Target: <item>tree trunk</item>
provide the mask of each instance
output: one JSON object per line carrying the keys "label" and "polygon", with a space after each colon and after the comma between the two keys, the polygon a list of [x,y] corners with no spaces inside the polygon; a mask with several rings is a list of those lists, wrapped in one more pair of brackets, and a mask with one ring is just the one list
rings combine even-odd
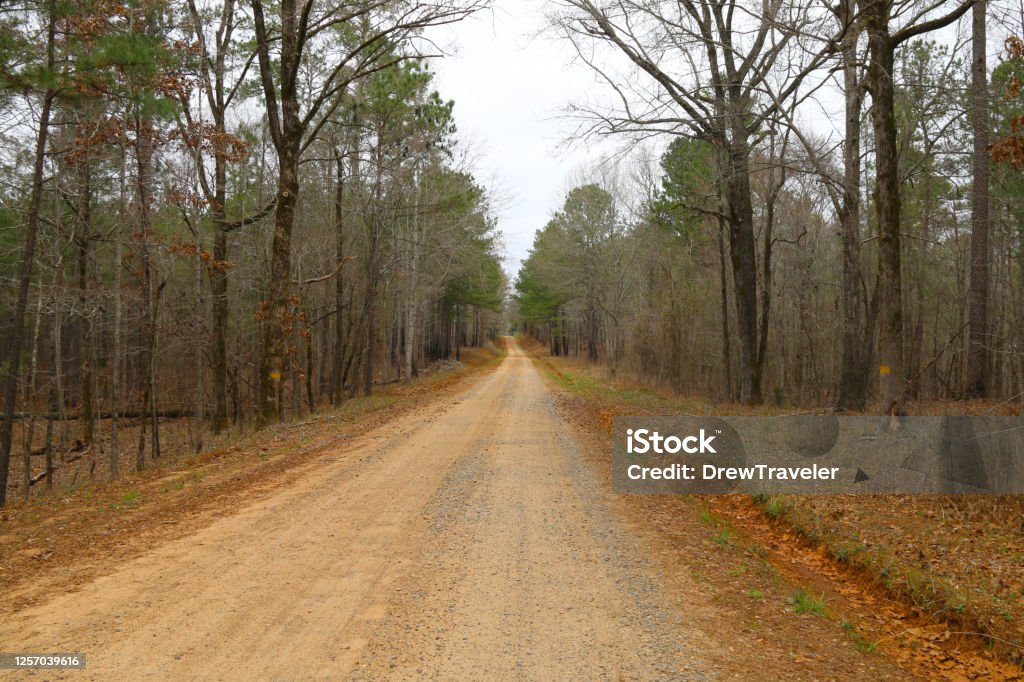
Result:
{"label": "tree trunk", "polygon": [[842,326],[840,382],[838,389],[837,410],[863,411],[867,405],[869,344],[872,340],[866,329],[866,306],[861,267],[860,199],[861,179],[861,129],[862,97],[858,75],[857,45],[859,33],[856,29],[854,0],[844,0],[840,10],[842,23],[848,27],[842,49],[845,102],[844,179],[839,217],[842,237]]}
{"label": "tree trunk", "polygon": [[406,300],[404,344],[404,377],[407,382],[413,378],[413,360],[416,336],[417,314],[417,300],[419,255],[419,204],[420,192],[418,179],[413,175],[415,197],[411,222],[410,249],[410,270],[408,291]]}
{"label": "tree trunk", "polygon": [[[140,412],[140,431],[137,450],[136,465],[136,471],[140,472],[144,470],[146,461],[145,458],[146,429],[147,422],[144,410]],[[149,402],[148,385],[144,392],[143,405],[145,405]]]}
{"label": "tree trunk", "polygon": [[287,356],[287,338],[286,322],[289,310],[291,241],[299,189],[298,172],[298,139],[294,151],[288,154],[282,155],[279,162],[279,188],[275,213],[275,224],[271,250],[270,278],[268,294],[263,311],[264,320],[263,341],[260,365],[260,405],[258,415],[258,426],[266,426],[280,419],[280,414],[283,407],[280,403],[282,386]]}
{"label": "tree trunk", "polygon": [[276,71],[280,74],[280,89],[275,87],[272,73],[275,69],[270,60],[269,51],[270,35],[266,26],[262,3],[252,2],[261,76],[272,136],[278,159],[278,186],[271,254],[269,291],[261,312],[264,320],[263,337],[260,360],[258,426],[262,427],[283,419],[282,389],[288,345],[288,317],[290,306],[291,244],[299,193],[299,169],[303,132],[299,106],[298,67],[301,60],[300,23],[309,18],[299,12],[295,0],[281,0],[279,7],[281,21],[279,37],[280,52]]}
{"label": "tree trunk", "polygon": [[409,290],[406,306],[404,341],[404,350],[403,366],[404,377],[407,382],[413,378],[414,374],[413,364],[416,339],[417,312],[416,291],[418,284],[418,268],[417,257],[418,246],[414,243],[413,247],[413,260],[411,267]]}
{"label": "tree trunk", "polygon": [[[5,506],[13,431],[13,417],[16,410],[20,364],[25,331],[25,317],[33,271],[40,218],[44,180],[44,167],[52,104],[55,96],[53,91],[47,91],[43,97],[36,143],[31,192],[26,223],[25,244],[21,257],[18,281],[18,293],[14,311],[8,354],[4,364],[7,371],[4,384],[4,406],[5,412],[0,433],[0,506]],[[55,9],[52,0],[48,8],[47,57],[48,64],[52,67],[54,60],[54,43],[56,31]]]}
{"label": "tree trunk", "polygon": [[727,268],[725,249],[725,239],[724,235],[726,227],[724,219],[719,217],[718,245],[719,261],[719,277],[721,304],[722,332],[724,357],[723,361],[724,367],[725,397],[730,401],[734,399],[732,374],[731,337],[729,326]]}
{"label": "tree trunk", "polygon": [[[54,313],[53,328],[53,366],[54,370],[53,395],[54,403],[50,411],[56,413],[61,421],[61,430],[59,437],[62,446],[67,440],[67,422],[65,418],[65,401],[63,363],[63,323],[59,309]],[[54,291],[59,292],[62,286],[63,278],[63,269],[59,260],[55,270],[54,281]]]}
{"label": "tree trunk", "polygon": [[373,383],[375,372],[375,365],[376,315],[377,311],[376,296],[376,275],[369,275],[366,290],[364,351],[363,356],[363,372],[361,388],[362,395],[367,397],[372,395]]}
{"label": "tree trunk", "polygon": [[990,378],[988,356],[989,339],[988,328],[989,230],[989,118],[986,49],[986,0],[978,0],[973,7],[972,34],[973,38],[972,77],[973,104],[971,116],[974,137],[973,162],[972,213],[969,338],[966,397],[981,398],[988,394]]}
{"label": "tree trunk", "polygon": [[[917,245],[918,257],[915,266],[915,275],[916,285],[913,320],[914,320],[907,360],[907,396],[916,401],[920,397],[922,382],[922,358],[924,350],[925,311],[927,304],[926,291],[929,268],[928,260],[929,254],[928,246],[931,241],[931,220],[933,169],[931,161],[926,161],[923,168],[924,178],[924,191],[921,221],[921,239]],[[934,157],[934,143],[931,139],[927,127],[923,126],[921,132],[922,148],[927,160]]]}
{"label": "tree trunk", "polygon": [[[203,447],[203,423],[204,411],[202,347],[199,323],[193,336],[193,356],[195,360],[193,364],[194,397],[193,418],[192,429],[193,451],[197,454],[201,452]],[[202,319],[204,313],[202,299],[203,266],[201,244],[198,232],[195,236],[194,276],[195,293],[194,298],[195,314],[197,321]]]}
{"label": "tree trunk", "polygon": [[[53,484],[53,473],[54,469],[52,456],[53,430],[53,418],[48,418],[47,422],[45,452],[45,476],[48,490],[52,490]],[[50,401],[51,399],[51,410],[53,407],[53,402],[57,400],[58,391],[55,383],[51,388]]]}
{"label": "tree trunk", "polygon": [[153,279],[153,271],[149,249],[152,227],[151,206],[152,198],[152,176],[153,138],[152,119],[137,115],[136,120],[137,145],[136,150],[137,172],[137,189],[139,205],[139,224],[141,236],[140,257],[143,268],[143,311],[146,349],[144,365],[146,372],[148,407],[150,411],[151,433],[152,442],[151,457],[155,459],[160,457],[159,431],[157,407],[158,403],[156,373],[156,294]]}
{"label": "tree trunk", "polygon": [[312,346],[313,346],[313,329],[307,326],[305,337],[305,349],[306,353],[305,362],[305,382],[306,396],[309,414],[312,415],[316,409],[316,403],[314,394],[313,383],[314,362]]}
{"label": "tree trunk", "polygon": [[[230,229],[226,221],[227,177],[227,164],[226,151],[216,141],[213,146],[214,172],[212,190],[205,180],[201,148],[196,149],[196,162],[199,184],[209,205],[209,216],[213,223],[214,235],[213,265],[210,271],[212,313],[211,360],[213,399],[211,428],[215,434],[223,431],[229,424],[227,398],[228,373],[226,343],[228,328],[228,237]],[[220,21],[217,26],[215,47],[211,53],[204,29],[205,20],[193,0],[187,2],[192,20],[192,27],[201,49],[200,69],[201,83],[213,122],[214,134],[219,139],[227,138],[226,113],[229,99],[225,89],[225,81],[227,73],[226,57],[234,44],[235,6],[234,0],[227,0],[222,4]]]}
{"label": "tree trunk", "polygon": [[[771,149],[772,157],[770,161],[773,167],[769,169],[769,185],[768,200],[764,212],[761,296],[757,351],[753,369],[754,385],[761,387],[764,369],[766,364],[772,304],[772,263],[774,240],[775,214],[775,203],[786,181],[786,173],[784,165],[776,170],[775,166],[785,155],[787,140],[783,138],[779,159],[775,159],[775,144],[773,138]],[[776,172],[780,173],[776,184]]]}
{"label": "tree trunk", "polygon": [[588,308],[585,315],[587,348],[588,358],[589,362],[597,362],[598,358],[598,340],[597,336],[598,332],[597,328],[598,316],[596,308],[591,297],[588,301]]}
{"label": "tree trunk", "polygon": [[[331,396],[332,404],[337,405],[341,403],[343,392],[343,369],[346,358],[346,338],[343,311],[345,290],[343,273],[339,271],[335,280],[335,304],[334,327],[335,345]],[[344,230],[344,198],[345,194],[344,157],[340,148],[335,150],[335,186],[334,209],[335,237],[335,260],[340,263],[345,255]]]}
{"label": "tree trunk", "polygon": [[24,500],[29,500],[32,476],[31,467],[31,455],[36,421],[35,400],[37,388],[38,349],[42,314],[43,288],[40,284],[37,296],[37,303],[31,349],[29,376],[26,388],[26,405],[29,412],[29,422],[26,428],[23,442]]}
{"label": "tree trunk", "polygon": [[83,414],[82,427],[82,439],[85,446],[92,446],[95,432],[93,381],[92,354],[93,329],[94,321],[89,311],[88,288],[89,257],[92,236],[91,213],[92,195],[89,160],[81,161],[80,193],[78,201],[76,239],[78,250],[77,272],[78,278],[77,286],[79,325],[79,370],[80,376]]}
{"label": "tree trunk", "polygon": [[[121,370],[122,286],[122,243],[119,225],[114,234],[115,257],[114,272],[114,310],[113,349],[111,360],[111,428],[110,471],[112,480],[119,478],[119,422],[121,402]],[[124,159],[122,159],[120,179],[122,208],[125,204],[127,195],[124,172]]]}
{"label": "tree trunk", "polygon": [[455,356],[456,362],[461,362],[461,348],[463,344],[463,305],[460,303],[456,305],[455,331],[454,335],[455,347]]}
{"label": "tree trunk", "polygon": [[891,36],[889,26],[893,11],[893,0],[862,0],[861,13],[868,36],[867,88],[872,97],[871,117],[875,137],[876,159],[876,178],[875,201],[879,234],[878,239],[879,279],[877,291],[878,298],[880,406],[883,413],[894,414],[902,413],[905,396],[903,308],[902,294],[900,208],[898,154],[894,88],[894,51],[900,43],[927,32],[938,30],[954,22],[972,6],[971,0],[967,0],[945,15],[902,28],[897,34]]}
{"label": "tree trunk", "polygon": [[[227,393],[226,389],[227,379],[227,362],[228,304],[228,271],[222,264],[226,263],[228,235],[223,225],[218,223],[215,229],[213,257],[215,261],[211,276],[211,289],[213,324],[212,355],[213,411],[212,431],[216,434],[222,432],[228,425]],[[214,211],[215,222],[217,216]]]}
{"label": "tree trunk", "polygon": [[868,88],[872,97],[871,115],[876,147],[876,180],[875,199],[878,230],[879,285],[879,340],[878,351],[881,412],[890,414],[901,412],[904,399],[903,316],[901,263],[900,206],[896,120],[894,113],[894,46],[888,32],[889,2],[874,0],[865,4],[864,13],[869,40]]}
{"label": "tree trunk", "polygon": [[749,170],[749,151],[746,139],[746,131],[738,125],[731,142],[723,152],[726,162],[723,179],[726,195],[730,242],[730,251],[734,282],[739,338],[740,402],[749,405],[756,405],[762,402],[760,379],[755,370],[758,341],[757,262],[754,232]]}
{"label": "tree trunk", "polygon": [[372,393],[375,371],[376,331],[377,319],[381,241],[382,237],[383,181],[384,165],[383,148],[377,144],[374,164],[373,213],[370,217],[367,244],[367,259],[365,297],[364,301],[365,321],[365,330],[362,387],[362,395],[369,397]]}

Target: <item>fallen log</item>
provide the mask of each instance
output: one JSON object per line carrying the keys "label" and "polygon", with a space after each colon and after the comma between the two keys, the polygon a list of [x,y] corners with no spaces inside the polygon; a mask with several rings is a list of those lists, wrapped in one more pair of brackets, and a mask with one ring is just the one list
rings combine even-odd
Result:
{"label": "fallen log", "polygon": [[[79,460],[91,453],[91,449],[81,451],[71,458],[66,460],[59,466],[54,466],[53,470],[54,475],[60,467],[66,466]],[[42,480],[46,477],[47,472],[45,470],[30,478],[29,486],[31,487]]]}
{"label": "fallen log", "polygon": [[[194,416],[195,411],[190,409],[167,409],[158,411],[158,417],[162,419],[168,419],[189,418]],[[56,412],[34,414],[23,412],[15,412],[13,419],[18,420],[28,419],[34,417],[40,420],[62,421],[62,416]],[[118,418],[125,419],[133,419],[149,416],[149,411],[135,409],[118,413]],[[82,419],[83,415],[77,412],[69,413],[63,415],[63,421],[74,421]],[[95,415],[94,419],[101,420],[113,418],[113,412],[103,412]]]}

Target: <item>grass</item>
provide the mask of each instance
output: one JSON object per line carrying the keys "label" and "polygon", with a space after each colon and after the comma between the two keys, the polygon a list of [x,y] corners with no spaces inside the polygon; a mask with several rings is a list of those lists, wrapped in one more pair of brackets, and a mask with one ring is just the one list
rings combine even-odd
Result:
{"label": "grass", "polygon": [[770,496],[764,506],[764,510],[767,515],[772,518],[779,518],[786,512],[787,504],[783,496],[779,495]]}
{"label": "grass", "polygon": [[748,589],[745,593],[748,598],[756,600],[760,600],[765,598],[765,594],[762,589],[752,588],[753,589]]}
{"label": "grass", "polygon": [[790,508],[790,504],[786,499],[784,495],[773,495],[757,494],[752,496],[753,502],[762,508],[766,515],[773,519],[783,519]]}
{"label": "grass", "polygon": [[878,646],[878,642],[872,642],[865,639],[858,629],[856,624],[848,620],[844,619],[841,624],[847,636],[854,644],[858,651],[865,653],[871,652],[876,650]]}
{"label": "grass", "polygon": [[702,505],[699,512],[700,521],[704,524],[709,526],[716,527],[722,525],[723,521],[720,516],[716,514],[706,505]]}
{"label": "grass", "polygon": [[168,493],[172,491],[179,491],[183,489],[187,481],[183,478],[175,481],[171,484],[163,486],[160,491],[162,493]]}
{"label": "grass", "polygon": [[824,616],[826,611],[826,607],[824,595],[816,595],[801,587],[797,592],[792,595],[789,600],[795,612],[799,614],[810,614],[820,616]]}
{"label": "grass", "polygon": [[139,499],[140,495],[139,491],[130,491],[125,493],[120,497],[118,502],[113,503],[109,505],[110,509],[115,511],[122,510],[128,507],[133,507]]}
{"label": "grass", "polygon": [[726,521],[719,515],[714,512],[705,504],[701,504],[698,512],[701,523],[715,529],[715,533],[712,537],[713,542],[720,546],[724,546],[730,543],[733,538],[733,532]]}
{"label": "grass", "polygon": [[728,544],[732,537],[732,531],[727,527],[723,526],[718,531],[713,538],[713,541],[717,544],[721,546]]}
{"label": "grass", "polygon": [[861,543],[841,542],[836,542],[831,549],[833,556],[840,561],[847,563],[853,561],[855,556],[861,553],[867,551],[867,547]]}
{"label": "grass", "polygon": [[[659,411],[673,410],[677,408],[678,401],[666,397],[655,389],[633,385],[618,387],[601,376],[585,371],[574,371],[563,366],[556,367],[550,359],[531,352],[531,359],[536,367],[548,378],[568,393],[581,397],[614,401],[647,410]],[[693,405],[693,410],[700,410],[699,405]]]}

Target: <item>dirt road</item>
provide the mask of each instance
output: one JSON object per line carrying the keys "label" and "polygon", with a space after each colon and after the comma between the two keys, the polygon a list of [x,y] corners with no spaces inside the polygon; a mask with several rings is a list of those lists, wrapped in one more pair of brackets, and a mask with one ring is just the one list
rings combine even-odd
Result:
{"label": "dirt road", "polygon": [[474,379],[457,392],[323,456],[323,466],[288,489],[181,540],[161,546],[77,591],[21,612],[4,624],[1,651],[85,651],[88,671],[64,673],[68,678],[105,680],[172,679],[714,679],[758,670],[758,660],[731,661],[729,636],[700,628],[709,608],[699,587],[676,575],[671,581],[625,520],[613,513],[607,488],[599,482],[557,414],[545,383],[515,343],[499,369]]}

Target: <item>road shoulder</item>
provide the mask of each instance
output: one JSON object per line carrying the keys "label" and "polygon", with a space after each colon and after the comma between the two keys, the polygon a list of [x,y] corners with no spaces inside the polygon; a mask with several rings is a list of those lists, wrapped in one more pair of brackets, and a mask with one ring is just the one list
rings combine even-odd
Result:
{"label": "road shoulder", "polygon": [[788,570],[773,559],[773,551],[715,511],[706,501],[698,497],[611,495],[610,443],[597,411],[583,397],[569,393],[546,377],[562,418],[570,428],[611,502],[611,508],[636,534],[658,564],[660,573],[684,603],[693,600],[692,590],[700,590],[700,624],[712,641],[728,642],[728,658],[738,675],[760,674],[767,678],[813,680],[854,679],[914,679],[914,675],[864,637],[838,601],[828,598],[818,607],[819,596],[830,593],[830,586],[814,573]]}

